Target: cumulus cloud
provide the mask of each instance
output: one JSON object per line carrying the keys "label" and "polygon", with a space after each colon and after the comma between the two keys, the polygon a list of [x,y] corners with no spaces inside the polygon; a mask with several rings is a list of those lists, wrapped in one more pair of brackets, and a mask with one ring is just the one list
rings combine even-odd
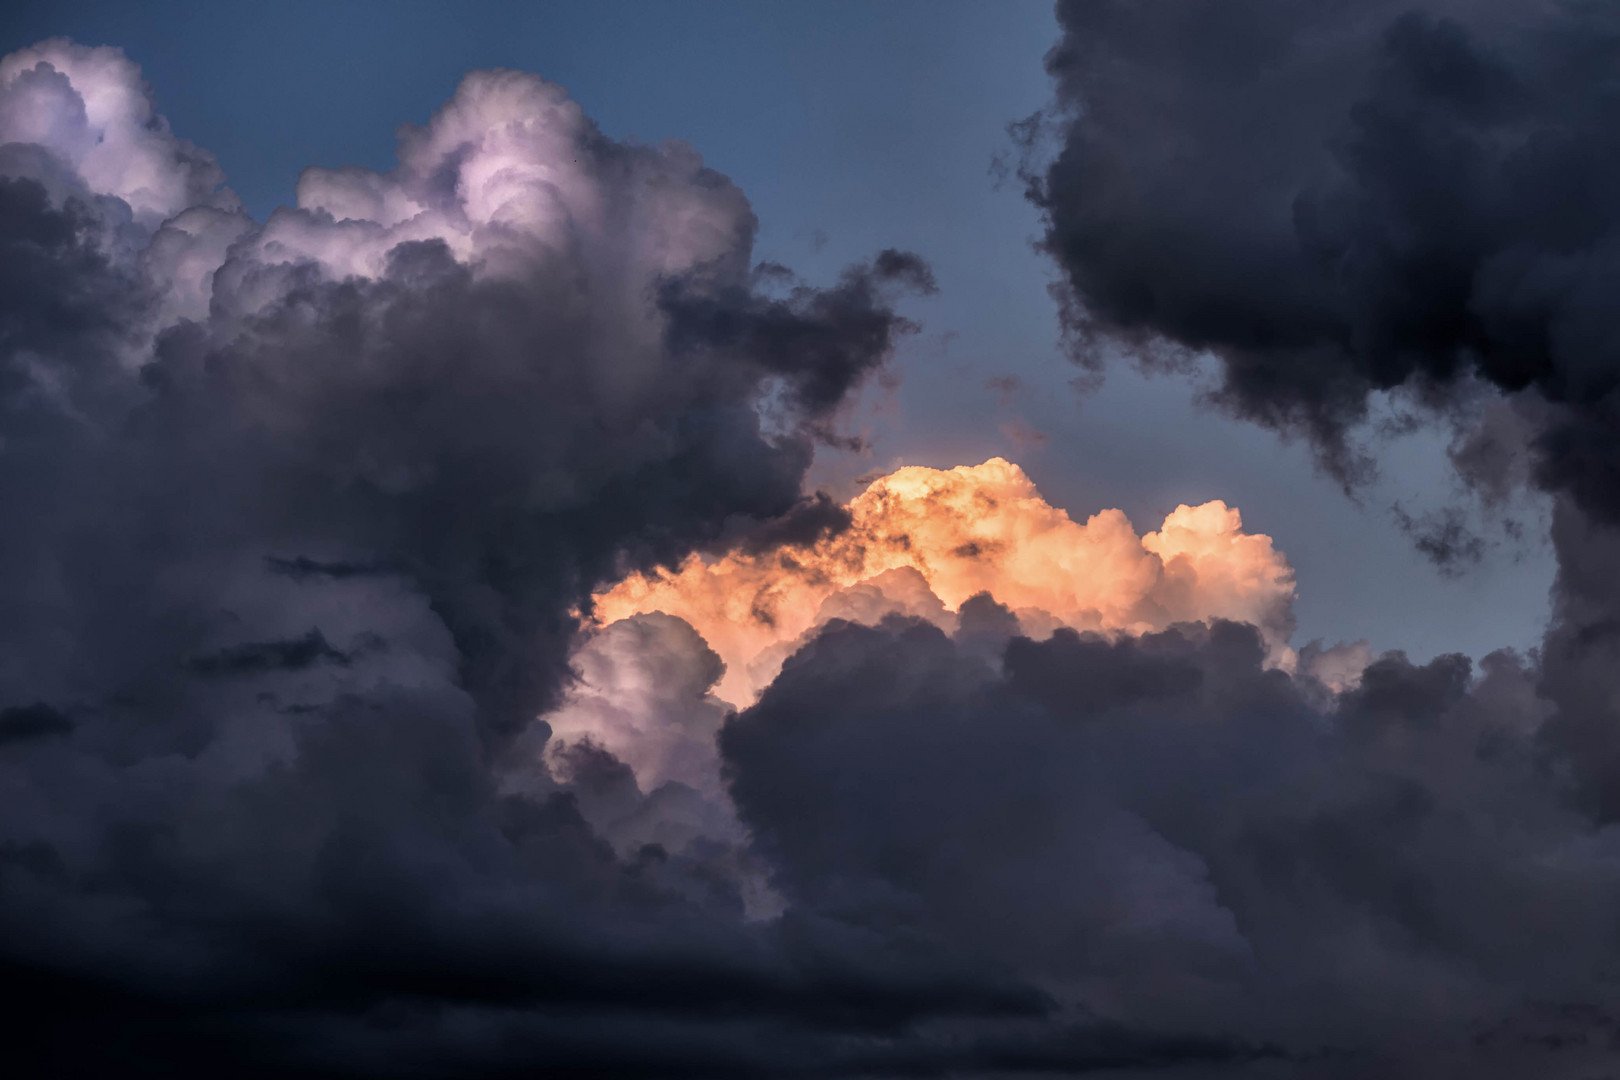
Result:
{"label": "cumulus cloud", "polygon": [[223,185],[224,176],[212,156],[172,134],[165,119],[154,110],[150,92],[135,64],[114,47],[89,48],[56,38],[0,57],[0,140],[20,155],[22,146],[44,147],[56,160],[52,179],[61,179],[82,191],[119,200],[136,222],[148,230],[190,208],[207,206],[229,211],[240,207],[237,198]]}
{"label": "cumulus cloud", "polygon": [[1219,501],[1173,510],[1159,530],[1139,536],[1121,511],[1105,509],[1081,524],[1044,500],[1021,468],[999,457],[979,465],[940,470],[912,466],[875,480],[843,510],[848,523],[808,542],[788,542],[767,551],[740,550],[715,559],[693,554],[677,569],[635,575],[595,595],[593,613],[603,624],[641,612],[663,611],[691,623],[727,665],[717,693],[737,705],[751,703],[810,629],[836,618],[874,624],[887,614],[915,615],[954,630],[962,604],[981,592],[1010,607],[1026,632],[1044,637],[1057,627],[1137,633],[1216,616],[1260,625],[1275,657],[1283,659],[1292,625],[1293,572],[1265,535],[1244,533],[1240,513]]}
{"label": "cumulus cloud", "polygon": [[633,770],[640,781],[655,786],[671,780],[714,791],[720,786],[711,756],[702,749],[712,744],[728,709],[708,692],[721,675],[722,661],[687,622],[658,612],[619,620],[595,635],[573,660],[578,679],[568,707],[546,714],[554,738],[573,742],[593,737]]}

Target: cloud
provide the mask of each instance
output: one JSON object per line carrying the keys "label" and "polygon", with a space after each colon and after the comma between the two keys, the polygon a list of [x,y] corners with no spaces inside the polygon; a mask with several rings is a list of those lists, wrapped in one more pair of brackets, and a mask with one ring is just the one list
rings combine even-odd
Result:
{"label": "cloud", "polygon": [[660,613],[651,613],[617,621],[593,637],[573,660],[579,677],[569,706],[546,715],[555,739],[573,741],[594,736],[644,783],[655,787],[670,779],[711,791],[720,788],[711,746],[728,709],[707,693],[721,675],[722,661],[686,622]]}
{"label": "cloud", "polygon": [[[1269,666],[1256,629],[1222,621],[1115,639],[1061,629],[1047,640],[1012,639],[1001,670],[923,620],[892,618],[879,627],[834,622],[788,662],[758,703],[723,728],[721,743],[736,802],[788,903],[873,932],[940,942],[1038,977],[1060,1015],[1097,1017],[1128,1030],[1199,1032],[1223,1049],[1229,1075],[1271,1075],[1266,1061],[1288,1061],[1287,1076],[1423,1075],[1462,1067],[1477,1076],[1582,1075],[1613,1055],[1601,1008],[1543,1043],[1529,1033],[1549,1024],[1530,1001],[1590,1001],[1615,946],[1607,910],[1620,883],[1612,828],[1594,832],[1538,764],[1534,674],[1509,653],[1486,658],[1477,675],[1460,655],[1417,666],[1396,653],[1376,659],[1356,689],[1321,704],[1305,683]],[[1520,1034],[1486,1040],[1494,1015]]]}
{"label": "cloud", "polygon": [[1613,729],[1620,549],[1607,507],[1606,323],[1589,302],[1606,279],[1605,142],[1602,20],[1575,7],[1516,37],[1517,14],[1478,9],[1464,25],[1378,7],[1063,5],[1067,38],[1054,55],[1069,142],[1038,188],[1057,254],[1094,330],[1216,351],[1227,366],[1226,400],[1245,415],[1308,432],[1340,468],[1369,390],[1410,384],[1437,402],[1483,380],[1516,393],[1455,446],[1458,467],[1503,491],[1527,477],[1554,492],[1558,620],[1539,654],[1411,660],[1360,644],[1288,651],[1294,583],[1286,559],[1223,502],[1179,508],[1145,536],[1114,510],[1073,522],[1010,463],[893,472],[844,507],[801,489],[815,447],[840,440],[841,406],[912,328],[896,306],[935,284],[920,258],[885,250],[818,287],[754,261],[750,204],[689,147],[609,140],[558,87],[522,72],[473,72],[425,126],[403,128],[395,170],[309,169],[293,205],[258,223],[240,211],[211,158],[172,135],[121,53],[49,41],[0,62],[0,782],[0,974],[26,990],[12,1014],[18,1072],[211,1071],[260,1075],[986,1076],[1147,1071],[1190,1076],[1593,1076],[1614,1058],[1620,750]]}
{"label": "cloud", "polygon": [[[1053,109],[1023,132],[1054,135],[1051,157],[1025,163],[1030,196],[1046,217],[1045,247],[1062,270],[1078,359],[1095,367],[1114,341],[1153,363],[1173,363],[1205,351],[1219,362],[1216,399],[1239,416],[1310,437],[1327,467],[1352,486],[1368,467],[1361,426],[1376,395],[1396,394],[1458,432],[1451,454],[1459,476],[1493,507],[1527,484],[1553,496],[1552,543],[1560,565],[1539,687],[1558,710],[1545,735],[1569,760],[1586,804],[1606,822],[1620,814],[1620,760],[1612,722],[1615,658],[1610,634],[1620,603],[1609,583],[1619,565],[1620,372],[1611,297],[1620,283],[1620,154],[1610,73],[1620,52],[1620,23],[1607,5],[1197,3],[1162,7],[1077,0],[1057,6],[1064,36],[1046,60],[1057,89]],[[1450,573],[1465,569],[1484,547],[1455,508],[1418,517],[1396,510],[1418,547]]]}
{"label": "cloud", "polygon": [[[576,607],[606,582],[737,534],[797,533],[801,480],[818,440],[836,437],[839,406],[910,328],[893,304],[931,282],[915,256],[883,251],[824,287],[779,285],[752,265],[755,219],[743,194],[684,145],[632,146],[605,138],[560,88],[521,72],[474,72],[426,126],[405,129],[395,171],[308,170],[295,205],[257,223],[241,212],[210,157],[173,136],[123,54],[53,41],[0,61],[0,454],[0,718],[0,947],[9,980],[34,987],[15,1058],[63,1071],[198,1064],[256,1072],[497,1071],[512,1064],[471,1034],[508,1025],[524,1060],[561,1067],[593,1058],[633,1072],[685,1057],[753,1072],[785,1051],[724,1045],[739,1022],[807,1032],[857,998],[885,1019],[1030,1011],[1031,990],[932,958],[875,957],[813,927],[748,924],[732,849],[677,850],[662,825],[620,855],[586,816],[598,791],[520,752],[549,733],[536,715],[563,700]],[[553,1042],[581,1006],[602,1024]],[[644,1029],[641,1050],[613,1051],[625,1033]],[[680,800],[651,791],[667,826]]]}
{"label": "cloud", "polygon": [[[1174,510],[1159,531],[1139,537],[1119,511],[1103,511],[1082,525],[1044,501],[1022,469],[999,458],[946,471],[911,466],[875,480],[844,508],[819,495],[769,527],[738,538],[734,551],[719,557],[694,553],[676,570],[635,574],[592,597],[597,628],[580,642],[571,660],[576,677],[559,708],[543,716],[552,738],[541,753],[565,773],[599,776],[602,798],[585,808],[586,816],[625,851],[655,835],[671,850],[684,851],[694,842],[736,844],[747,838],[723,786],[715,737],[732,707],[751,705],[818,628],[840,619],[874,626],[892,615],[916,616],[956,634],[992,661],[1015,634],[1049,635],[1058,627],[1138,634],[1196,618],[1236,617],[1264,627],[1271,662],[1293,666],[1297,659],[1286,643],[1292,627],[1293,572],[1267,536],[1242,533],[1240,515],[1219,502]],[[775,911],[779,905],[756,870],[737,879],[752,896],[750,911]]]}
{"label": "cloud", "polygon": [[1602,297],[1611,292],[1617,268],[1614,193],[1620,162],[1606,73],[1620,47],[1620,26],[1604,5],[1374,4],[1198,3],[1163,8],[1078,0],[1058,5],[1065,36],[1046,61],[1057,85],[1058,151],[1047,167],[1030,169],[1031,195],[1047,217],[1046,246],[1064,270],[1078,324],[1086,331],[1213,352],[1221,362],[1220,400],[1243,417],[1311,435],[1328,466],[1351,478],[1362,463],[1349,437],[1375,392],[1402,388],[1430,401],[1472,377],[1509,392],[1531,389],[1555,407],[1538,445],[1539,476],[1548,487],[1575,492],[1588,512],[1615,517],[1591,433],[1608,426],[1614,327]]}
{"label": "cloud", "polygon": [[117,47],[86,48],[63,39],[53,39],[6,55],[0,62],[0,143],[46,147],[62,171],[57,176],[72,176],[87,192],[119,200],[138,224],[149,229],[195,206],[229,210],[239,209],[238,199],[223,185],[224,177],[212,156],[172,134],[165,119],[154,110],[150,93],[137,68]]}
{"label": "cloud", "polygon": [[[55,560],[48,529],[92,526],[51,520],[109,503],[157,519],[186,510],[213,546],[296,563],[318,549],[329,562],[384,559],[424,592],[456,636],[465,678],[492,726],[525,724],[561,675],[571,598],[616,567],[678,557],[734,520],[769,520],[792,508],[815,435],[827,429],[843,392],[880,363],[905,324],[886,304],[894,289],[926,281],[914,258],[886,252],[824,291],[803,285],[786,298],[757,296],[748,255],[756,223],[742,194],[683,146],[629,147],[606,140],[558,87],[516,72],[473,73],[429,125],[405,130],[395,173],[306,170],[297,207],[278,210],[262,227],[234,214],[223,247],[206,238],[222,208],[181,203],[197,196],[196,165],[153,116],[134,67],[115,53],[53,42],[7,60],[7,93],[22,94],[28,79],[46,79],[65,110],[85,94],[114,103],[90,117],[97,149],[85,151],[78,127],[18,128],[56,169],[76,172],[77,187],[56,199],[29,178],[12,179],[19,241],[37,261],[41,242],[56,245],[17,318],[9,423],[57,426],[31,443],[8,431],[11,460],[75,461],[104,480],[62,478],[40,502],[35,559]],[[123,223],[118,243],[88,205],[161,190],[173,196]],[[99,431],[125,432],[127,464],[103,469]],[[760,413],[782,386],[789,391],[769,432]],[[201,310],[174,299],[180,286],[206,292]],[[24,95],[14,113],[31,118],[43,108]],[[182,233],[196,242],[181,259],[169,251]],[[204,248],[221,258],[212,268],[196,261]],[[539,646],[537,662],[511,662]]]}
{"label": "cloud", "polygon": [[727,665],[716,692],[733,704],[750,704],[809,630],[835,617],[874,623],[891,611],[921,616],[953,629],[956,613],[971,596],[987,592],[1012,608],[1027,632],[1045,635],[1055,627],[1140,633],[1176,622],[1214,617],[1241,619],[1263,627],[1275,655],[1282,660],[1292,625],[1293,576],[1286,560],[1265,535],[1243,533],[1240,513],[1218,501],[1172,511],[1159,530],[1139,537],[1121,511],[1103,510],[1082,524],[1045,502],[1020,467],[997,457],[977,466],[947,470],[907,467],[875,480],[843,510],[850,524],[808,542],[785,542],[773,550],[744,549],[715,559],[693,554],[676,570],[634,575],[594,596],[593,615],[603,624],[641,612],[662,611],[691,623]]}

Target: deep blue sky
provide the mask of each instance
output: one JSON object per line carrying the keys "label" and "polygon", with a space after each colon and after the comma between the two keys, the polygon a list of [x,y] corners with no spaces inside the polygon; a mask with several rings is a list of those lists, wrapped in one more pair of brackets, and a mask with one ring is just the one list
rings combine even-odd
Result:
{"label": "deep blue sky", "polygon": [[[1040,58],[1057,34],[1046,0],[770,3],[377,3],[174,4],[22,3],[0,19],[0,51],[61,34],[88,44],[119,44],[142,66],[176,132],[213,151],[256,217],[289,200],[305,165],[390,167],[397,124],[424,121],[469,68],[500,66],[533,70],[566,86],[612,137],[687,140],[749,195],[762,223],[759,252],[817,281],[885,246],[911,248],[932,261],[942,291],[909,309],[924,330],[905,345],[898,390],[869,392],[858,420],[873,443],[868,459],[823,461],[818,475],[830,484],[900,463],[951,466],[1001,454],[1023,464],[1049,498],[1079,516],[1118,505],[1145,531],[1178,502],[1222,498],[1242,508],[1249,529],[1271,533],[1298,569],[1300,631],[1295,640],[1363,638],[1425,658],[1442,647],[1480,654],[1499,645],[1530,646],[1544,623],[1552,560],[1538,541],[1494,552],[1479,569],[1449,581],[1415,553],[1388,510],[1397,498],[1413,511],[1436,508],[1455,496],[1437,435],[1413,435],[1388,444],[1382,481],[1355,503],[1313,470],[1306,449],[1197,407],[1187,381],[1143,379],[1121,364],[1101,392],[1082,398],[1069,385],[1076,371],[1059,355],[1049,265],[1030,245],[1040,223],[1012,184],[997,189],[988,166],[1007,147],[1006,124],[1041,107],[1048,93]],[[1013,374],[1021,388],[1004,394],[986,383]]]}

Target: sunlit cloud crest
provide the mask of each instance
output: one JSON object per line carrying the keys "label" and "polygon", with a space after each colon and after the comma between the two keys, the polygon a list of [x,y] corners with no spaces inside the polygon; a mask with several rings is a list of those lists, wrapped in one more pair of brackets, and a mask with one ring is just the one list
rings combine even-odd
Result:
{"label": "sunlit cloud crest", "polygon": [[835,618],[875,625],[885,614],[915,615],[954,631],[957,611],[971,597],[984,592],[1014,611],[1024,632],[1043,639],[1060,625],[1083,631],[1140,634],[1180,622],[1224,618],[1260,626],[1277,662],[1288,663],[1294,589],[1292,568],[1267,535],[1244,532],[1240,512],[1219,500],[1175,509],[1157,530],[1140,536],[1121,510],[1102,510],[1081,523],[1047,502],[1020,467],[1000,457],[948,470],[909,466],[874,481],[848,505],[850,528],[808,545],[791,545],[761,554],[735,552],[714,560],[693,554],[674,572],[633,575],[595,596],[595,617],[600,626],[654,610],[682,618],[695,627],[727,665],[716,691],[726,701],[745,706],[770,682],[806,632]]}

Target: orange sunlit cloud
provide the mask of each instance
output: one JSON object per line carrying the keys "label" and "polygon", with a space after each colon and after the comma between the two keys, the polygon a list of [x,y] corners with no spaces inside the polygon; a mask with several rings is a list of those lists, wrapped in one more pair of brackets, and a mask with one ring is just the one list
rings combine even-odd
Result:
{"label": "orange sunlit cloud", "polygon": [[1243,532],[1240,513],[1219,500],[1175,509],[1157,531],[1139,536],[1121,510],[1103,510],[1081,524],[1045,501],[1020,467],[994,457],[980,465],[941,470],[908,466],[875,481],[848,505],[853,525],[837,536],[756,555],[735,553],[712,561],[693,556],[674,572],[632,576],[595,596],[594,618],[601,626],[637,614],[658,611],[683,618],[695,628],[727,665],[715,693],[737,706],[753,702],[808,631],[834,617],[874,623],[890,612],[921,616],[951,630],[960,604],[985,591],[1017,613],[1025,633],[1043,637],[1059,626],[1105,632],[1144,633],[1176,622],[1222,617],[1260,626],[1276,661],[1287,662],[1294,584],[1292,569],[1268,536]]}

